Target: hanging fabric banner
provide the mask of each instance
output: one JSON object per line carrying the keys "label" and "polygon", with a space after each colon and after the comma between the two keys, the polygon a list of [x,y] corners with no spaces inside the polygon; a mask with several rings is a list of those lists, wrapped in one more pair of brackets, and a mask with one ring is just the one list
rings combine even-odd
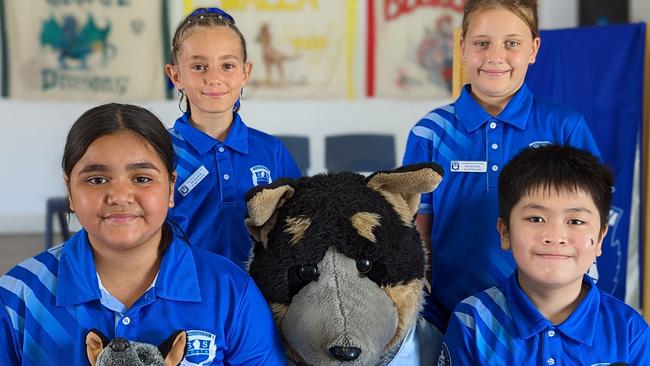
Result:
{"label": "hanging fabric banner", "polygon": [[415,1],[393,0],[368,0],[368,13],[367,96],[415,98],[416,97],[449,97],[451,90],[453,38],[453,28],[461,25],[464,0],[419,0]]}
{"label": "hanging fabric banner", "polygon": [[2,53],[6,62],[3,80],[6,84],[5,95],[11,98],[108,101],[117,100],[131,101],[161,99],[165,97],[164,59],[163,0],[10,0],[0,3],[3,8],[5,37]]}
{"label": "hanging fabric banner", "polygon": [[[615,176],[615,184],[612,205],[609,216],[609,230],[603,242],[602,255],[597,260],[598,287],[622,300],[626,300],[626,282],[639,289],[639,263],[628,263],[629,246],[639,249],[640,228],[637,220],[634,226],[631,222],[631,215],[640,201],[639,192],[633,192],[635,156],[642,124],[645,29],[644,23],[545,31],[541,33],[542,45],[535,64],[531,66],[526,78],[527,85],[537,95],[572,106],[584,115],[597,143],[604,161],[612,170]],[[637,275],[633,278],[626,278],[626,270]]]}
{"label": "hanging fabric banner", "polygon": [[182,13],[173,24],[177,24],[185,16],[197,7],[217,6],[233,16],[238,27],[246,39],[249,60],[254,65],[251,77],[245,88],[244,97],[261,98],[354,98],[354,85],[352,72],[354,44],[356,29],[357,0],[256,0],[184,0]]}

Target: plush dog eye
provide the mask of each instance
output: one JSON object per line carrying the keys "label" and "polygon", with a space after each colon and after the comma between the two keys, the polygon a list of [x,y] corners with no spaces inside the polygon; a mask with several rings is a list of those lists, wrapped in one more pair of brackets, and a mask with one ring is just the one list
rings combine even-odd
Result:
{"label": "plush dog eye", "polygon": [[360,259],[356,261],[356,265],[357,269],[360,273],[364,275],[368,273],[372,268],[372,263],[370,260],[366,259]]}
{"label": "plush dog eye", "polygon": [[319,276],[319,272],[318,268],[314,265],[301,265],[298,270],[298,277],[303,281],[307,282],[311,282],[317,280]]}

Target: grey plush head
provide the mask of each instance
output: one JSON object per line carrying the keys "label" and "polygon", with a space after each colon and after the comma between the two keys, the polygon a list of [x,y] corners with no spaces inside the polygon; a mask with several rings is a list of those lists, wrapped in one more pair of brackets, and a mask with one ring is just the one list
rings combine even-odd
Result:
{"label": "grey plush head", "polygon": [[183,331],[177,331],[159,346],[155,346],[151,344],[138,342],[131,342],[124,338],[117,337],[110,341],[98,330],[94,329],[89,331],[86,337],[87,353],[91,366],[175,366],[179,364],[184,355],[186,344],[186,333]]}
{"label": "grey plush head", "polygon": [[414,226],[414,217],[419,204],[420,193],[433,190],[442,179],[442,169],[435,164],[424,164],[374,174],[367,178],[353,173],[327,174],[293,180],[279,180],[269,185],[252,189],[247,196],[248,216],[246,223],[255,243],[248,270],[268,302],[283,336],[288,356],[293,362],[314,365],[375,365],[390,360],[417,318],[422,302],[426,258],[425,249]]}

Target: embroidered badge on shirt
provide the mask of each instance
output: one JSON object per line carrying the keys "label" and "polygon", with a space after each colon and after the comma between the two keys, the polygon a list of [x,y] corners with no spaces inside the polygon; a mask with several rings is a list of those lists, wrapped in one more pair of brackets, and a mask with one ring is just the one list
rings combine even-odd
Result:
{"label": "embroidered badge on shirt", "polygon": [[195,366],[210,365],[215,358],[217,348],[215,340],[216,340],[216,336],[212,333],[200,330],[187,330],[187,345],[185,357],[180,366]]}
{"label": "embroidered badge on shirt", "polygon": [[272,182],[272,179],[270,171],[268,168],[262,165],[257,165],[250,168],[252,175],[252,181],[254,186],[261,184],[268,184]]}
{"label": "embroidered badge on shirt", "polygon": [[179,193],[183,196],[185,196],[195,188],[210,172],[202,165],[193,172],[178,188]]}
{"label": "embroidered badge on shirt", "polygon": [[455,172],[478,173],[482,173],[487,171],[487,161],[461,161],[453,160],[450,164],[450,171]]}
{"label": "embroidered badge on shirt", "polygon": [[551,145],[551,142],[549,141],[534,141],[529,144],[529,147],[533,148],[537,148],[548,145]]}

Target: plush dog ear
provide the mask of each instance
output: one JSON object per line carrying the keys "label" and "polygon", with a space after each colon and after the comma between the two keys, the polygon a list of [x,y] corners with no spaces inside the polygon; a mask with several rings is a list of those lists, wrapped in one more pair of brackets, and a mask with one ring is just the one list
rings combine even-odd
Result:
{"label": "plush dog ear", "polygon": [[86,335],[85,341],[86,345],[86,350],[88,359],[91,366],[94,366],[96,363],[100,353],[108,344],[110,342],[106,336],[100,331],[96,329],[91,329]]}
{"label": "plush dog ear", "polygon": [[420,164],[405,166],[391,171],[383,171],[375,173],[366,178],[367,186],[383,195],[386,199],[395,209],[400,216],[405,225],[412,226],[414,221],[414,217],[418,209],[420,198],[420,194],[433,191],[440,183],[444,174],[443,170],[438,164],[432,163],[424,163]]}
{"label": "plush dog ear", "polygon": [[158,348],[164,358],[164,366],[178,366],[185,357],[187,337],[186,332],[182,330],[178,330],[165,340]]}
{"label": "plush dog ear", "polygon": [[244,220],[249,232],[256,242],[261,242],[266,247],[268,239],[268,234],[275,224],[275,214],[280,207],[289,199],[293,196],[295,191],[292,185],[293,181],[289,179],[282,179],[265,186],[258,186],[247,193],[246,201],[248,212],[248,217]]}

